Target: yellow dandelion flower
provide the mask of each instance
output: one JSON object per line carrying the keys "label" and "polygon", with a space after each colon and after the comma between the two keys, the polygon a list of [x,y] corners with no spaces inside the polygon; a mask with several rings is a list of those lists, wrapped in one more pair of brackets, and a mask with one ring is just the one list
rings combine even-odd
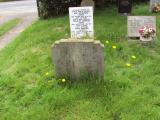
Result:
{"label": "yellow dandelion flower", "polygon": [[136,56],[132,55],[132,57],[131,55],[132,59],[136,59]]}
{"label": "yellow dandelion flower", "polygon": [[109,41],[105,41],[106,44],[109,44]]}
{"label": "yellow dandelion flower", "polygon": [[64,79],[62,79],[63,84],[65,82],[67,81]]}
{"label": "yellow dandelion flower", "polygon": [[126,63],[127,68],[128,67],[131,67],[131,64],[130,63]]}
{"label": "yellow dandelion flower", "polygon": [[113,44],[112,48],[115,49],[118,47],[114,45]]}
{"label": "yellow dandelion flower", "polygon": [[48,83],[52,83],[51,79],[50,81],[49,79]]}
{"label": "yellow dandelion flower", "polygon": [[50,74],[48,72],[44,74],[47,76]]}

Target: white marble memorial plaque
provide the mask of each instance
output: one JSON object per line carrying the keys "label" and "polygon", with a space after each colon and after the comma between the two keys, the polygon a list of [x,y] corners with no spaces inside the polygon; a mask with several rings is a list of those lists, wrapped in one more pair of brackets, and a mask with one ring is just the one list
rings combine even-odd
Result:
{"label": "white marble memorial plaque", "polygon": [[141,27],[146,26],[152,26],[156,31],[156,16],[128,16],[128,37],[140,37],[139,30]]}
{"label": "white marble memorial plaque", "polygon": [[93,22],[93,7],[71,7],[69,8],[70,22],[71,38],[83,38],[87,37],[92,38],[94,37]]}

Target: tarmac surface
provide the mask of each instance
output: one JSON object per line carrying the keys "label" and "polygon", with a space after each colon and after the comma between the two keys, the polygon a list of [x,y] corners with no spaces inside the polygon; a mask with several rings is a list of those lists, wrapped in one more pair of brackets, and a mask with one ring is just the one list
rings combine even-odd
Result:
{"label": "tarmac surface", "polygon": [[5,34],[2,36],[0,36],[0,50],[7,46],[12,40],[13,40],[22,32],[30,25],[36,20],[37,20],[38,16],[36,0],[23,0],[25,1],[20,1],[4,2],[0,2],[0,25],[3,24],[8,21],[12,19],[19,18],[21,20],[19,24],[14,27],[14,28],[10,30]]}

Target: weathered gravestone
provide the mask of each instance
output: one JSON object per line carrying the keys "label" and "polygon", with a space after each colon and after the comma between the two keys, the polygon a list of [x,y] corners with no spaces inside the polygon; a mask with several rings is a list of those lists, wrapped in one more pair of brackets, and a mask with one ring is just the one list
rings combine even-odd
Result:
{"label": "weathered gravestone", "polygon": [[139,38],[140,37],[139,30],[141,27],[146,26],[151,26],[155,29],[153,30],[156,30],[156,16],[128,16],[128,37],[131,38]]}
{"label": "weathered gravestone", "polygon": [[159,3],[160,3],[160,0],[150,0],[150,4],[149,11],[152,12],[152,7],[153,9],[154,4]]}
{"label": "weathered gravestone", "polygon": [[92,6],[94,10],[95,8],[95,2],[92,0],[82,0],[81,5],[81,7],[88,6]]}
{"label": "weathered gravestone", "polygon": [[72,38],[81,38],[85,37],[83,38],[87,37],[92,38],[94,37],[93,22],[93,7],[71,7],[70,9],[69,7],[70,21],[71,37]]}
{"label": "weathered gravestone", "polygon": [[104,52],[104,46],[98,41],[96,41],[92,39],[86,39],[88,38],[92,38],[94,37],[93,26],[93,8],[91,7],[74,7],[69,9],[70,17],[71,38],[69,39],[64,39],[54,42],[56,43],[52,46],[53,52],[53,59],[56,75],[59,78],[68,78],[74,80],[83,80],[88,78],[96,78],[103,79],[104,75],[104,55],[103,50]]}
{"label": "weathered gravestone", "polygon": [[127,16],[127,14],[131,14],[132,8],[132,0],[118,0],[118,13],[122,14],[126,14]]}
{"label": "weathered gravestone", "polygon": [[53,47],[53,57],[55,68],[56,74],[58,78],[63,78],[67,77],[74,80],[82,80],[86,78],[84,77],[96,78],[103,79],[104,71],[104,55],[103,50],[104,52],[104,46],[98,41],[94,41],[90,39],[86,40],[82,39],[75,40],[77,39],[62,39],[62,40],[55,42],[54,46]]}

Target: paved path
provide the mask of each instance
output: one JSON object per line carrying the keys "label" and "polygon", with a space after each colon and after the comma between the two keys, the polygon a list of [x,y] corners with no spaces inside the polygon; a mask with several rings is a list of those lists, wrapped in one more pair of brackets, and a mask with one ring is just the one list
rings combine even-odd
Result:
{"label": "paved path", "polygon": [[24,1],[20,1],[6,2],[0,2],[0,24],[2,24],[7,21],[14,18],[22,16],[31,14],[35,14],[36,17],[37,13],[36,0],[22,0]]}
{"label": "paved path", "polygon": [[7,32],[4,36],[0,37],[0,49],[4,48],[7,44],[13,40],[27,27],[35,20],[37,19],[37,11],[36,0],[26,0],[22,1],[6,2],[0,2],[0,25],[3,24],[8,21],[12,19],[19,18],[21,19],[21,22],[15,27],[11,30]]}

